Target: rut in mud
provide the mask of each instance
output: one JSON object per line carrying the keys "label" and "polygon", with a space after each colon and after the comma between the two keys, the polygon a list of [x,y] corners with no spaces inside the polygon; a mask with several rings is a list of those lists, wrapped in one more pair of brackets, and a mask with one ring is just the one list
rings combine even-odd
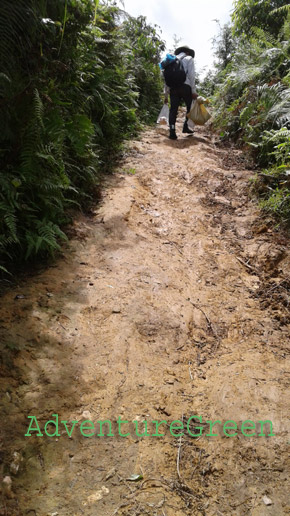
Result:
{"label": "rut in mud", "polygon": [[[248,180],[252,174],[241,151],[217,147],[210,132],[199,129],[194,135],[171,142],[151,129],[138,141],[132,143],[130,152],[108,185],[100,208],[92,219],[83,218],[75,223],[75,235],[64,255],[55,265],[5,295],[1,301],[1,339],[7,346],[16,345],[20,350],[12,355],[9,346],[4,357],[1,436],[4,442],[2,476],[11,475],[13,498],[4,492],[0,515],[58,516],[136,516],[229,515],[278,516],[290,513],[287,479],[287,448],[289,441],[286,430],[287,406],[287,346],[289,352],[289,255],[284,237],[260,221],[255,201],[248,197]],[[210,425],[205,423],[203,434],[196,439],[190,436],[174,437],[166,430],[164,437],[137,437],[132,424],[121,429],[127,436],[84,438],[77,428],[70,439],[62,427],[59,437],[24,437],[28,427],[28,415],[36,416],[42,428],[54,413],[64,420],[139,420],[139,432],[143,431],[142,421],[147,420],[149,434],[155,433],[151,422],[180,420],[185,426],[192,415],[202,416],[202,421],[236,421],[238,429],[235,437],[224,436],[221,424],[215,426],[217,437],[205,437]],[[273,422],[274,437],[245,437],[240,430],[244,420]],[[14,451],[22,458],[17,475],[10,470]],[[143,476],[138,482],[127,481],[134,474]],[[194,426],[193,419],[188,427],[195,433]]]}

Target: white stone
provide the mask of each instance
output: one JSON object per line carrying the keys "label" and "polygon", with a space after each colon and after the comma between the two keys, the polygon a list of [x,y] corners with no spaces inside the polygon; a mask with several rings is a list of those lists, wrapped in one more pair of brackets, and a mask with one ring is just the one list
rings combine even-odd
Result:
{"label": "white stone", "polygon": [[273,504],[272,500],[266,496],[264,496],[263,499],[264,504],[267,506],[269,506]]}

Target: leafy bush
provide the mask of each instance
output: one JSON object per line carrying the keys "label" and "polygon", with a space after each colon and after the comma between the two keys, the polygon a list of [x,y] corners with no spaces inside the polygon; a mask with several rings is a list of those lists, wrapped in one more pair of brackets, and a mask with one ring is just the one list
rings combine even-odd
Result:
{"label": "leafy bush", "polygon": [[284,21],[287,14],[287,9],[282,9],[290,3],[286,0],[265,0],[261,1],[253,0],[236,0],[234,6],[234,10],[232,18],[233,20],[233,30],[236,35],[240,35],[244,33],[248,35],[251,31],[253,27],[258,27],[276,36],[277,36]]}
{"label": "leafy bush", "polygon": [[274,214],[279,217],[282,221],[286,223],[289,221],[290,203],[290,190],[287,188],[281,190],[278,186],[275,191],[269,195],[267,199],[262,200],[260,203],[261,208],[265,211]]}
{"label": "leafy bush", "polygon": [[164,43],[159,39],[156,26],[153,27],[147,24],[145,17],[140,16],[137,19],[130,17],[123,23],[122,28],[125,40],[129,42],[128,48],[131,58],[132,71],[137,88],[138,94],[138,112],[143,120],[148,122],[155,121],[160,109],[160,92],[163,86],[159,67],[157,66],[160,60],[160,54],[165,48]]}
{"label": "leafy bush", "polygon": [[[206,78],[206,89],[213,89],[213,102],[215,107],[214,126],[224,138],[233,138],[242,144],[250,145],[259,164],[268,170],[262,174],[272,176],[271,184],[266,181],[260,181],[258,190],[263,198],[262,207],[283,218],[283,220],[290,219],[289,202],[289,182],[285,175],[290,165],[290,23],[289,3],[279,1],[255,2],[251,0],[244,2],[238,0],[235,5],[231,40],[228,26],[222,29],[220,37],[216,38],[216,55],[218,59],[214,75]],[[245,24],[249,25],[249,36],[244,36]],[[286,8],[272,14],[273,9],[281,6]],[[269,31],[270,18],[276,21]],[[250,26],[252,22],[258,24]],[[227,56],[226,60],[220,56]]]}
{"label": "leafy bush", "polygon": [[280,130],[267,130],[262,133],[260,142],[254,146],[259,150],[259,159],[261,163],[266,163],[276,165],[281,169],[290,167],[290,130],[283,126]]}
{"label": "leafy bush", "polygon": [[[98,193],[103,173],[109,171],[117,156],[123,141],[135,134],[142,120],[148,121],[155,112],[161,88],[156,66],[163,46],[155,27],[146,24],[145,19],[133,19],[120,10],[114,1],[81,0],[0,0],[0,122],[2,130],[0,136],[0,270],[10,262],[19,262],[37,255],[46,255],[59,249],[59,242],[66,237],[62,227],[68,222],[71,208],[87,208]],[[134,42],[134,52],[130,51]]]}

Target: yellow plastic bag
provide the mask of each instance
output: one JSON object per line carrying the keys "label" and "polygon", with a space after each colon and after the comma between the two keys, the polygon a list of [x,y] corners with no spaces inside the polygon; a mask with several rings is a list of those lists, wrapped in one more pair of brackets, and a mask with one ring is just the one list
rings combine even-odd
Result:
{"label": "yellow plastic bag", "polygon": [[193,104],[193,105],[189,114],[187,115],[189,119],[193,121],[196,125],[204,125],[211,117],[211,116],[207,110],[204,105],[205,99],[201,98],[203,97],[198,97]]}

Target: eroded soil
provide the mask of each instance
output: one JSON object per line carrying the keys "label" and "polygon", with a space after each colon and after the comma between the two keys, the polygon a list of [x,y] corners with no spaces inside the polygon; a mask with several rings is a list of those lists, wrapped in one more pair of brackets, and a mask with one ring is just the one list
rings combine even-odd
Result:
{"label": "eroded soil", "polygon": [[[198,129],[195,134],[172,142],[151,129],[131,145],[131,151],[108,185],[100,208],[92,219],[82,218],[75,223],[75,235],[64,255],[55,265],[9,292],[1,299],[0,326],[2,344],[5,348],[1,392],[2,477],[11,476],[12,491],[4,487],[0,515],[57,516],[136,516],[230,515],[279,516],[290,512],[287,420],[289,368],[289,254],[286,238],[262,221],[255,201],[248,196],[248,180],[253,174],[240,150],[218,147],[209,131]],[[56,413],[64,420],[109,420],[148,421],[148,432],[155,433],[151,420],[182,421],[185,426],[190,416],[199,415],[204,420],[236,421],[239,427],[238,436],[226,437],[217,424],[218,437],[206,437],[207,423],[201,437],[173,437],[167,430],[164,437],[137,437],[131,424],[129,437],[83,437],[77,428],[70,439],[62,427],[59,437],[24,437],[28,427],[28,415],[36,415],[41,427]],[[275,437],[244,437],[240,431],[241,421],[272,420]],[[144,476],[137,482],[127,481],[133,474]]]}

